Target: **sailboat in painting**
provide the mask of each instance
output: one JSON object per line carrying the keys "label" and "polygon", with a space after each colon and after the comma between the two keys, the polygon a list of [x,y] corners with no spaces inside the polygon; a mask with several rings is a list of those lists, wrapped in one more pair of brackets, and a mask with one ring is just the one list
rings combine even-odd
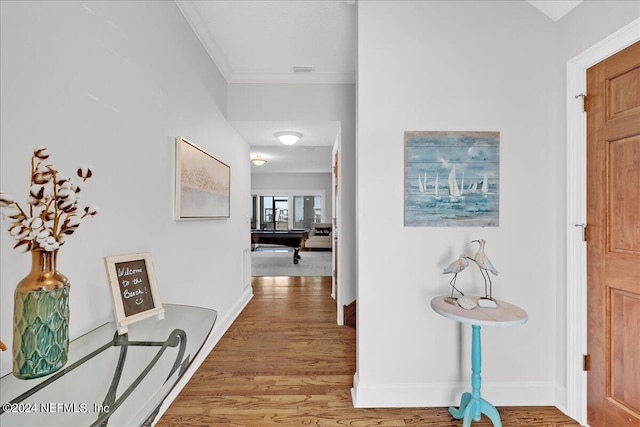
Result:
{"label": "sailboat in painting", "polygon": [[426,193],[427,185],[427,174],[428,173],[424,172],[424,175],[420,174],[418,176],[418,185],[420,193]]}
{"label": "sailboat in painting", "polygon": [[454,200],[460,197],[460,190],[456,179],[455,170],[455,166],[453,166],[450,172],[448,179],[448,187],[450,199]]}
{"label": "sailboat in painting", "polygon": [[486,171],[485,171],[482,183],[482,192],[485,197],[487,196],[488,192],[488,182],[487,175]]}
{"label": "sailboat in painting", "polygon": [[404,226],[447,227],[482,227],[499,225],[500,189],[500,133],[480,131],[466,132],[444,131],[405,131],[404,136],[404,168],[403,173],[404,195]]}

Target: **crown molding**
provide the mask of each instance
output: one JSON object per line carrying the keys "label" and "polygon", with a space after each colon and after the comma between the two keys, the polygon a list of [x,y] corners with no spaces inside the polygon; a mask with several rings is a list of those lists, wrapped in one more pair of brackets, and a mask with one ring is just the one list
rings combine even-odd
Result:
{"label": "crown molding", "polygon": [[312,72],[310,73],[232,73],[228,79],[228,83],[265,83],[288,84],[354,84],[356,79],[354,74],[346,73],[316,73]]}
{"label": "crown molding", "polygon": [[175,0],[176,4],[195,34],[227,82],[229,82],[230,77],[233,73],[233,70],[213,39],[202,19],[201,15],[194,1],[190,0]]}
{"label": "crown molding", "polygon": [[354,84],[356,80],[355,73],[324,73],[320,72],[296,73],[292,72],[286,73],[253,73],[235,72],[215,42],[204,21],[195,1],[191,0],[173,0],[176,4],[195,34],[219,70],[227,83],[246,83],[307,84]]}

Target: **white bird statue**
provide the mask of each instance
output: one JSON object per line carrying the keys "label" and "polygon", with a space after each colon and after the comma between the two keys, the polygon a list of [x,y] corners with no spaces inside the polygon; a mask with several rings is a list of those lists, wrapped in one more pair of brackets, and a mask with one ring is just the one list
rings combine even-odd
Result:
{"label": "white bird statue", "polygon": [[457,278],[457,274],[466,268],[469,264],[467,260],[468,257],[464,254],[461,254],[458,259],[453,262],[443,270],[443,274],[453,273],[454,275],[450,283],[452,287],[451,298],[453,298],[454,290],[459,292],[463,297],[464,295],[460,290],[455,287],[456,280]]}
{"label": "white bird statue", "polygon": [[[485,243],[486,243],[484,239],[479,239],[471,242],[478,242],[480,246],[478,250],[472,258],[478,266],[485,282],[485,295],[487,299],[492,300],[492,283],[490,277],[489,272],[497,276],[498,272],[484,252]],[[489,292],[487,295],[487,279],[489,282]]]}

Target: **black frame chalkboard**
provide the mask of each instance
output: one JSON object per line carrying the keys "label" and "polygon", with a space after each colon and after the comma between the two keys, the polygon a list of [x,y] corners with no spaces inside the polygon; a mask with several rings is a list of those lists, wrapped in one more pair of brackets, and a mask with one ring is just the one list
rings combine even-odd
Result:
{"label": "black frame chalkboard", "polygon": [[109,256],[104,259],[114,304],[114,311],[119,334],[127,333],[127,326],[137,321],[156,315],[162,318],[164,311],[159,296],[152,262],[150,253],[138,253],[129,255]]}

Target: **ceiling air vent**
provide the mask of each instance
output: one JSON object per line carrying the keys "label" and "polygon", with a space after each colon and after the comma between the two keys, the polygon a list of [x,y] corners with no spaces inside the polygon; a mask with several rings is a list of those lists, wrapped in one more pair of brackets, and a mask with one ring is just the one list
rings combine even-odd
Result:
{"label": "ceiling air vent", "polygon": [[311,66],[292,66],[292,71],[295,73],[309,73],[313,71],[313,67]]}

